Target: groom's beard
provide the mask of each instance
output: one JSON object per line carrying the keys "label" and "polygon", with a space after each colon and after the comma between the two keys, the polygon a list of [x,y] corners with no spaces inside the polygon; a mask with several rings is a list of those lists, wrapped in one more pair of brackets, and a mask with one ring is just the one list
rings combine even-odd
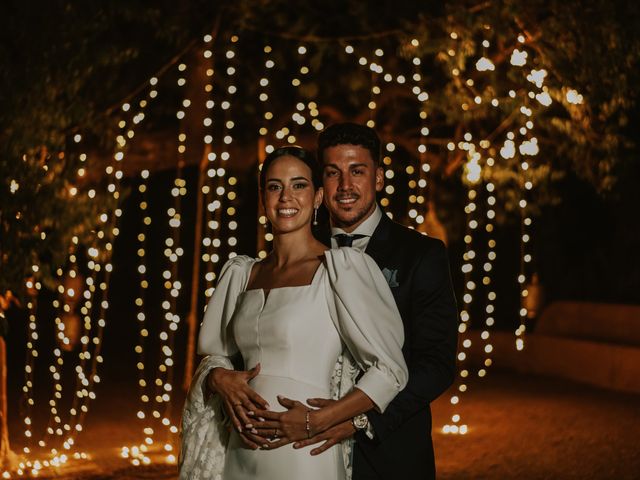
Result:
{"label": "groom's beard", "polygon": [[[357,203],[361,196],[356,193],[349,193],[347,194],[337,194],[332,198],[331,206],[336,208],[329,208],[331,226],[334,227],[346,229],[359,224],[371,215],[375,209],[375,200],[369,204],[358,208]],[[341,201],[354,199],[353,204],[345,203],[341,203]]]}

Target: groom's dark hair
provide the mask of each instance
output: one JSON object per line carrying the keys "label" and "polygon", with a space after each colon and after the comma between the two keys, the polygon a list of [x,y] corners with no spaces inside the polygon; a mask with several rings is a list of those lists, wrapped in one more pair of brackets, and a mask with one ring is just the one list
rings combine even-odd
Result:
{"label": "groom's dark hair", "polygon": [[368,150],[376,166],[380,164],[380,140],[374,129],[364,125],[348,122],[331,125],[321,132],[318,138],[318,148],[317,152],[318,160],[322,163],[324,162],[323,155],[325,150],[330,147],[349,144],[363,147]]}

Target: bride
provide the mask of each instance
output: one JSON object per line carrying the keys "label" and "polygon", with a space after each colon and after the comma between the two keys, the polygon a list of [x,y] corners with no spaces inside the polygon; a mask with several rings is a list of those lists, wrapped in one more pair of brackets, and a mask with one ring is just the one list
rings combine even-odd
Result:
{"label": "bride", "polygon": [[[240,255],[226,262],[205,314],[198,340],[199,353],[207,355],[198,368],[190,389],[183,414],[180,479],[267,480],[296,479],[340,480],[350,478],[350,444],[336,445],[320,455],[310,455],[311,447],[295,448],[293,444],[374,408],[381,412],[405,385],[408,373],[401,350],[404,339],[403,326],[389,287],[374,261],[364,253],[352,248],[329,249],[313,237],[311,224],[322,202],[321,173],[312,155],[300,147],[282,147],[271,153],[264,162],[259,181],[261,198],[274,235],[272,252],[262,260]],[[256,429],[261,420],[253,411],[267,409],[285,412],[287,431]],[[290,401],[283,397],[302,399],[331,397],[338,401],[321,409],[313,409],[298,401],[290,410],[280,406]],[[232,357],[239,355],[245,371],[233,371]]]}

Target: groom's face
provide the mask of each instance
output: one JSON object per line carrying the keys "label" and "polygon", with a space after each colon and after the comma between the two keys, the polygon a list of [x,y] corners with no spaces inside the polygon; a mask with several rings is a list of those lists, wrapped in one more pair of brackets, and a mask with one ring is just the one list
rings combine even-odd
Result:
{"label": "groom's face", "polygon": [[323,170],[324,202],[330,213],[332,224],[343,229],[347,232],[351,232],[372,214],[376,206],[376,192],[380,191],[384,185],[383,169],[377,166],[368,149],[361,146],[348,144],[344,144],[326,148],[323,153]]}

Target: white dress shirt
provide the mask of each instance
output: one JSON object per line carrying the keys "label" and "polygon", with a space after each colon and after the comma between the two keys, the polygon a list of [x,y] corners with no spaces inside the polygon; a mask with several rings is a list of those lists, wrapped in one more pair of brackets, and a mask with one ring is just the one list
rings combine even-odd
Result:
{"label": "white dress shirt", "polygon": [[354,239],[352,246],[353,247],[363,251],[367,247],[370,240],[382,217],[383,213],[379,206],[376,203],[376,207],[373,213],[352,232],[348,233],[341,228],[335,227],[331,227],[331,244],[332,248],[337,248],[338,246],[336,239],[334,237],[339,234],[358,235],[364,235],[363,238]]}

